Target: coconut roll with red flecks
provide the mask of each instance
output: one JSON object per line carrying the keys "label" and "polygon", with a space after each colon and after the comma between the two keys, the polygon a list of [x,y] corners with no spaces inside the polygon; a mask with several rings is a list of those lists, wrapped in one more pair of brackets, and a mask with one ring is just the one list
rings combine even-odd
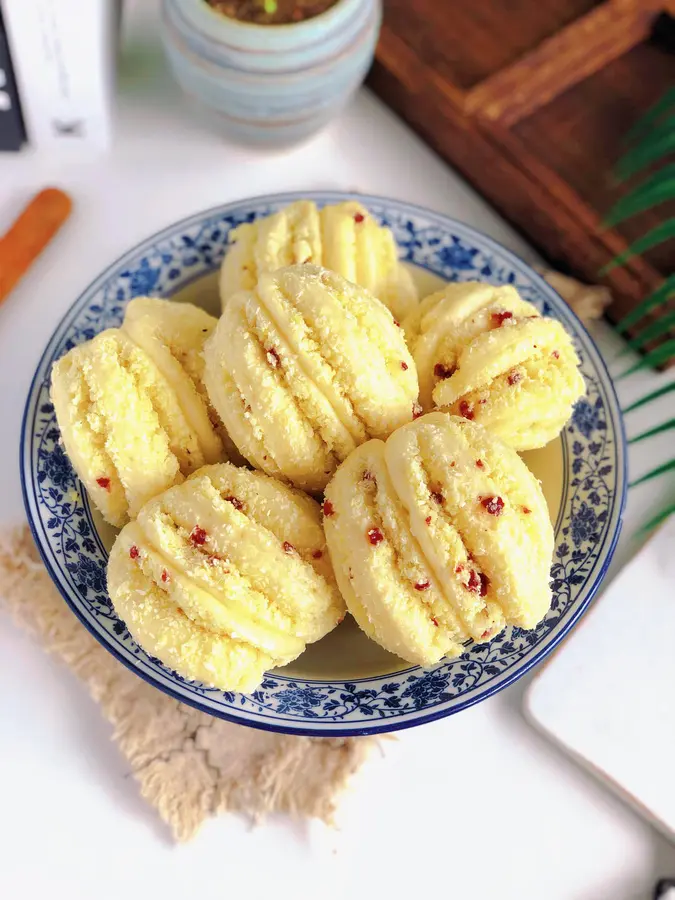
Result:
{"label": "coconut roll with red flecks", "polygon": [[467,641],[485,642],[511,624],[526,629],[534,628],[547,613],[551,602],[549,577],[553,548],[553,532],[547,505],[538,481],[515,452],[486,429],[466,419],[436,411],[396,430],[385,442],[373,440],[359,446],[340,467],[327,487],[323,507],[325,534],[339,587],[355,620],[373,640],[405,661],[429,667],[445,656],[458,656]]}

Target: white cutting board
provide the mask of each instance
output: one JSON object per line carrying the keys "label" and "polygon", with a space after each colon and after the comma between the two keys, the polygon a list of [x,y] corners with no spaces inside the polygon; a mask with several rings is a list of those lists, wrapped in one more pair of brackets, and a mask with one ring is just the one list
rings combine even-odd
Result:
{"label": "white cutting board", "polygon": [[671,517],[617,576],[575,630],[536,677],[525,695],[525,712],[532,722],[604,781],[675,842],[675,516]]}

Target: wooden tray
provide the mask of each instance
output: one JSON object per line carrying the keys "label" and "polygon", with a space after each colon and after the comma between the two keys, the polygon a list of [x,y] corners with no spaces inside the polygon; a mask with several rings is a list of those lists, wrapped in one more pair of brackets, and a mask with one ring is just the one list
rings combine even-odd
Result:
{"label": "wooden tray", "polygon": [[675,205],[665,205],[607,231],[601,219],[625,189],[614,183],[610,171],[623,149],[622,140],[629,128],[669,86],[675,85],[674,22],[675,0],[519,0],[513,3],[486,0],[385,0],[383,27],[374,66],[368,84],[539,249],[552,265],[587,282],[605,281],[616,297],[608,316],[616,322],[673,271],[674,240],[600,279],[599,269],[649,227],[675,213]]}

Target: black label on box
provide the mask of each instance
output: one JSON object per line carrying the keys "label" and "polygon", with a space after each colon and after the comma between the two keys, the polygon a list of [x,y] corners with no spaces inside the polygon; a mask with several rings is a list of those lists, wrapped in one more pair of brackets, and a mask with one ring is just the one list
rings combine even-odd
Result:
{"label": "black label on box", "polygon": [[26,135],[21,110],[18,92],[14,76],[7,37],[4,28],[1,11],[0,12],[0,151],[19,150],[26,140]]}

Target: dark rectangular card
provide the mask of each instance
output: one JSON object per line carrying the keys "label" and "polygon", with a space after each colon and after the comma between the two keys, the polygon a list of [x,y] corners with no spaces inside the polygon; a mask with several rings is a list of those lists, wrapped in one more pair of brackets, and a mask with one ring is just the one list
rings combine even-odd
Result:
{"label": "dark rectangular card", "polygon": [[14,75],[8,42],[0,10],[0,151],[18,151],[26,141],[26,135],[21,110],[19,95]]}

